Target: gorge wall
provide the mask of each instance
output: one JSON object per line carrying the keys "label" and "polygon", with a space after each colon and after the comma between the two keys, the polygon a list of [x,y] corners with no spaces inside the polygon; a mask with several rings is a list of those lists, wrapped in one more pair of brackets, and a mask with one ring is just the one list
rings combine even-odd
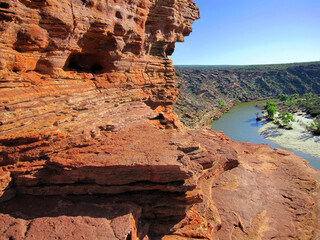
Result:
{"label": "gorge wall", "polygon": [[[271,65],[233,66],[226,67],[210,66],[176,66],[176,78],[178,83],[179,97],[175,106],[175,110],[184,124],[193,127],[197,127],[206,125],[219,117],[233,106],[242,102],[252,101],[271,98],[277,98],[281,94],[298,94],[302,95],[311,92],[316,95],[320,95],[320,62],[311,62],[309,63],[277,64]],[[222,108],[219,104],[219,101],[226,106]]]}
{"label": "gorge wall", "polygon": [[174,80],[174,68],[167,56],[173,53],[175,43],[190,34],[192,22],[200,16],[198,10],[192,0],[1,0],[0,5],[0,46],[0,203],[0,239],[218,239],[315,239],[319,237],[319,173],[309,167],[304,160],[286,151],[273,150],[266,146],[233,142],[222,134],[207,130],[187,130],[180,126],[178,119],[171,106],[176,100],[177,91]]}

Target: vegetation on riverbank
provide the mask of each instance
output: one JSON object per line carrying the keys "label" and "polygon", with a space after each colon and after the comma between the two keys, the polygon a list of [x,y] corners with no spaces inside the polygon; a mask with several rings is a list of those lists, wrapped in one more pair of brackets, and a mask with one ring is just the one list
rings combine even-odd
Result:
{"label": "vegetation on riverbank", "polygon": [[287,111],[280,113],[278,118],[274,121],[274,124],[278,125],[280,127],[287,129],[292,129],[292,124],[295,120],[295,119],[291,113]]}
{"label": "vegetation on riverbank", "polygon": [[[290,113],[296,109],[304,107],[305,111],[316,115],[319,107],[320,100],[313,97],[320,94],[320,62],[312,62],[310,63],[284,64],[272,65],[245,66],[241,67],[189,66],[176,66],[176,79],[178,84],[179,92],[178,100],[174,108],[179,115],[182,122],[186,125],[192,127],[207,125],[213,120],[218,118],[225,112],[235,105],[243,102],[274,98],[278,98],[280,94],[286,95],[289,97],[282,103],[286,104]],[[302,96],[311,92],[312,97],[309,100],[305,98],[296,98],[296,96]],[[294,99],[289,98],[294,95]]]}
{"label": "vegetation on riverbank", "polygon": [[280,94],[279,97],[280,103],[280,107],[285,109],[291,112],[296,112],[298,109],[307,113],[314,117],[320,116],[320,97],[315,95],[310,92],[305,94],[302,96],[297,95],[299,94],[294,94],[290,96],[284,94]]}
{"label": "vegetation on riverbank", "polygon": [[270,120],[274,120],[276,112],[277,112],[277,104],[273,102],[272,102],[269,100],[268,99],[265,105],[264,106],[265,111],[266,109],[267,115],[267,119]]}
{"label": "vegetation on riverbank", "polygon": [[[292,124],[295,120],[293,113],[294,114],[298,112],[303,112],[309,114],[314,118],[314,122],[307,126],[307,129],[315,135],[320,135],[320,96],[315,96],[310,92],[303,95],[304,96],[299,96],[299,94],[285,95],[287,94],[279,94],[278,101],[272,102],[268,99],[263,107],[266,112],[266,116],[267,120],[273,120],[273,123],[277,125],[281,128],[292,129]],[[274,116],[279,108],[279,113],[277,117]]]}
{"label": "vegetation on riverbank", "polygon": [[310,125],[306,128],[313,133],[315,135],[320,135],[320,119],[318,118],[319,119],[314,119],[314,122],[310,124],[312,125]]}

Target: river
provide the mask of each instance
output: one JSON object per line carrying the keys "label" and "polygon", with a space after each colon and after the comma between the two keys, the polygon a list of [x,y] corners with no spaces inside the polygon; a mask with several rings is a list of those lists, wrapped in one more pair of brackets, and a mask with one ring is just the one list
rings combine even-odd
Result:
{"label": "river", "polygon": [[290,149],[285,148],[278,145],[271,141],[266,139],[259,134],[259,127],[261,127],[263,123],[261,122],[256,122],[256,112],[263,113],[256,106],[258,102],[249,102],[240,104],[234,107],[227,113],[226,113],[220,118],[213,123],[212,128],[214,130],[223,132],[234,141],[243,142],[249,142],[257,144],[267,144],[273,148],[279,148],[291,151],[297,155],[309,161],[311,167],[315,168],[320,170],[320,159],[312,156],[309,154],[304,153]]}

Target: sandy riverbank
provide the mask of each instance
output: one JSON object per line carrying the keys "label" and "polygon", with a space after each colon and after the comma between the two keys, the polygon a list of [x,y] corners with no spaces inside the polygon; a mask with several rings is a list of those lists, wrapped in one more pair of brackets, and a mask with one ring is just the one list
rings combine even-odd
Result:
{"label": "sandy riverbank", "polygon": [[313,121],[308,115],[304,114],[298,115],[297,114],[294,116],[296,121],[292,124],[293,130],[287,130],[280,128],[276,125],[271,122],[267,122],[259,129],[259,133],[266,138],[281,146],[286,148],[290,148],[304,153],[307,153],[315,157],[320,158],[320,136],[315,136],[310,133],[306,128]]}

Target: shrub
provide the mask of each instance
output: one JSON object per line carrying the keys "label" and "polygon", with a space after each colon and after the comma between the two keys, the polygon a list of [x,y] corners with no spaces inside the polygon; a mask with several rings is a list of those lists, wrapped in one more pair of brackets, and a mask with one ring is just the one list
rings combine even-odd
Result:
{"label": "shrub", "polygon": [[279,119],[277,119],[273,121],[273,124],[280,126],[281,126],[281,123]]}
{"label": "shrub", "polygon": [[294,100],[290,100],[286,102],[287,105],[291,105],[295,104]]}
{"label": "shrub", "polygon": [[307,93],[305,94],[305,98],[308,100],[312,99],[313,95],[312,92]]}
{"label": "shrub", "polygon": [[281,94],[278,96],[279,100],[284,102],[288,100],[289,98],[289,96],[285,94]]}
{"label": "shrub", "polygon": [[302,100],[299,103],[299,105],[302,109],[303,107],[305,111],[313,116],[317,116],[320,115],[320,97],[318,96],[313,96],[311,92],[307,94],[305,94],[306,99]]}
{"label": "shrub", "polygon": [[283,112],[279,114],[279,118],[281,122],[281,126],[283,127],[290,128],[291,130],[292,126],[292,122],[296,121],[295,120],[293,116],[290,112],[286,111],[284,112]]}
{"label": "shrub", "polygon": [[290,96],[290,100],[294,100],[299,98],[299,94],[295,93],[297,94],[293,94]]}
{"label": "shrub", "polygon": [[317,116],[320,115],[320,109],[313,109],[315,110],[310,110],[310,114],[313,116]]}
{"label": "shrub", "polygon": [[307,129],[313,133],[315,135],[320,135],[320,119],[314,119],[314,122],[310,124],[312,125],[307,126]]}
{"label": "shrub", "polygon": [[224,109],[226,107],[224,103],[223,103],[220,99],[218,103],[220,108]]}

